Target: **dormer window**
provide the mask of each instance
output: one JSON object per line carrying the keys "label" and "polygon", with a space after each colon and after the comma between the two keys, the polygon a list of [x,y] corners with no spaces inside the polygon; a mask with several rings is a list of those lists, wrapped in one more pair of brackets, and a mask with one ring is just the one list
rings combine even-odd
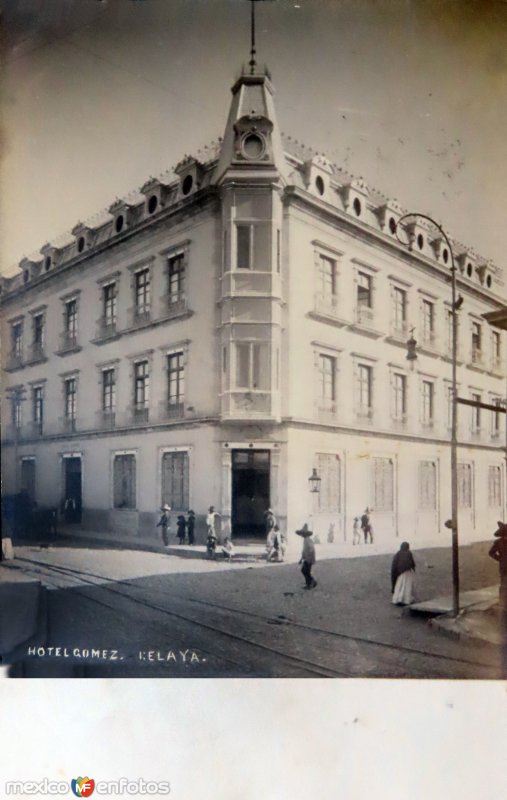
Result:
{"label": "dormer window", "polygon": [[147,202],[147,209],[149,214],[154,214],[158,207],[158,197],[154,194],[149,197],[149,198]]}
{"label": "dormer window", "polygon": [[322,196],[324,193],[325,187],[323,179],[320,175],[318,175],[315,180],[315,184],[318,194]]}
{"label": "dormer window", "polygon": [[48,271],[50,269],[52,262],[52,260],[50,256],[46,256],[44,260],[44,267],[45,271]]}
{"label": "dormer window", "polygon": [[187,174],[183,180],[182,183],[182,192],[185,196],[189,194],[192,189],[193,185],[193,177],[191,174]]}
{"label": "dormer window", "polygon": [[121,214],[116,217],[115,222],[115,229],[116,233],[120,233],[123,229],[124,225],[124,216]]}

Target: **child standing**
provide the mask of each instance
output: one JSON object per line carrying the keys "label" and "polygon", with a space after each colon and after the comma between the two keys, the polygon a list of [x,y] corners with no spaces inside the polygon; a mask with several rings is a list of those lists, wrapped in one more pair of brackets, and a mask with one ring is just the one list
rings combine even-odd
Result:
{"label": "child standing", "polygon": [[194,539],[195,517],[195,513],[193,510],[189,510],[188,515],[187,521],[187,525],[188,541],[189,545],[194,545]]}
{"label": "child standing", "polygon": [[302,555],[299,563],[302,564],[301,571],[305,579],[306,584],[305,589],[312,589],[317,586],[317,582],[311,575],[312,568],[316,561],[315,545],[313,539],[313,533],[308,528],[307,522],[301,527],[303,528],[295,532],[296,534],[302,536],[304,540],[303,543]]}

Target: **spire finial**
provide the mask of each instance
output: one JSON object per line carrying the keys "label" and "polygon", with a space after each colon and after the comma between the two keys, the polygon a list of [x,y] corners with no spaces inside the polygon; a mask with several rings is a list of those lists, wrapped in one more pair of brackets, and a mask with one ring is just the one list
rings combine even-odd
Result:
{"label": "spire finial", "polygon": [[255,28],[255,3],[263,0],[249,0],[251,5],[251,45],[249,67],[250,65],[250,74],[254,75],[257,64],[256,63],[256,51]]}

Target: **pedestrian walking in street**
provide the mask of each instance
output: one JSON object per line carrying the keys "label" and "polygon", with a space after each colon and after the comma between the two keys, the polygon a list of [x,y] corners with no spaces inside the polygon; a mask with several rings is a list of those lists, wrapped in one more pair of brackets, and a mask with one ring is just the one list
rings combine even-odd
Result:
{"label": "pedestrian walking in street", "polygon": [[315,547],[313,539],[313,533],[309,529],[306,522],[301,529],[296,531],[296,534],[304,538],[303,544],[302,555],[299,563],[302,565],[301,571],[305,579],[305,588],[309,590],[314,588],[317,586],[317,582],[311,574],[312,568],[316,561],[316,556]]}
{"label": "pedestrian walking in street", "polygon": [[391,567],[391,575],[392,603],[398,605],[410,605],[415,599],[414,589],[415,579],[415,562],[408,542],[403,542],[393,559]]}
{"label": "pedestrian walking in street", "polygon": [[231,560],[234,554],[234,546],[230,538],[226,536],[221,547],[221,551],[225,559]]}
{"label": "pedestrian walking in street", "polygon": [[167,546],[169,545],[169,513],[172,509],[166,504],[161,508],[162,514],[158,523],[157,522],[157,527],[161,528],[162,537],[164,545]]}
{"label": "pedestrian walking in street", "polygon": [[491,547],[489,551],[489,556],[499,563],[500,581],[500,605],[502,609],[507,609],[507,524],[498,520],[498,527],[494,534],[496,540]]}
{"label": "pedestrian walking in street", "polygon": [[177,517],[177,536],[180,545],[184,544],[186,536],[186,520],[183,514]]}
{"label": "pedestrian walking in street", "polygon": [[359,516],[355,516],[353,522],[353,534],[352,545],[359,545],[361,542],[361,520]]}
{"label": "pedestrian walking in street", "polygon": [[195,526],[195,513],[193,510],[189,510],[187,518],[187,529],[188,541],[189,545],[193,545],[195,540],[195,532],[194,534]]}
{"label": "pedestrian walking in street", "polygon": [[367,544],[369,539],[371,544],[373,544],[373,529],[371,521],[371,510],[367,507],[364,513],[361,518],[361,527],[363,531],[365,544]]}

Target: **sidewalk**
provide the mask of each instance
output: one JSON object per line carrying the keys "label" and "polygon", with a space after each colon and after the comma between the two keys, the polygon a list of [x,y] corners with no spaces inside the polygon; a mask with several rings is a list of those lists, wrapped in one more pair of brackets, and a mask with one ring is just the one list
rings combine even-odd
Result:
{"label": "sidewalk", "polygon": [[460,611],[457,617],[452,616],[453,606],[453,599],[451,595],[437,597],[427,601],[411,605],[408,609],[409,614],[427,616],[431,617],[428,623],[435,629],[441,632],[457,638],[466,638],[488,642],[495,645],[500,645],[504,642],[507,631],[503,632],[499,604],[499,590],[497,584],[482,589],[460,593],[459,603]]}

